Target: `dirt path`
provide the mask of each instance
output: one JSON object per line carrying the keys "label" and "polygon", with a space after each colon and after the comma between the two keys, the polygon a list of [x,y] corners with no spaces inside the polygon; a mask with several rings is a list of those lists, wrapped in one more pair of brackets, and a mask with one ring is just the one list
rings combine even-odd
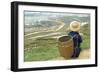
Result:
{"label": "dirt path", "polygon": [[57,31],[64,27],[65,23],[61,21],[55,21],[60,24],[62,25],[55,30]]}
{"label": "dirt path", "polygon": [[60,32],[56,32],[54,33],[50,33],[45,35],[41,35],[29,38],[27,39],[36,39],[37,38],[50,36],[55,35],[62,34]]}
{"label": "dirt path", "polygon": [[[82,50],[78,58],[79,59],[86,59],[90,58],[90,49],[85,49],[87,50]],[[58,57],[54,59],[51,60],[64,60],[64,58],[62,57]]]}
{"label": "dirt path", "polygon": [[90,49],[85,49],[87,50],[83,50],[80,54],[78,58],[81,59],[86,59],[90,58]]}
{"label": "dirt path", "polygon": [[65,23],[61,21],[54,21],[56,22],[60,24],[61,24],[57,29],[53,30],[42,31],[30,33],[25,35],[25,36],[29,36],[33,34],[41,33],[45,32],[43,33],[53,31],[57,31],[64,27]]}

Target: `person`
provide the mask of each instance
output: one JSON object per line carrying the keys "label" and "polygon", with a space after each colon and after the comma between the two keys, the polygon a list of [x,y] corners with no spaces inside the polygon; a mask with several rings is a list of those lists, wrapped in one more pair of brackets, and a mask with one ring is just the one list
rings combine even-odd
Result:
{"label": "person", "polygon": [[80,27],[81,23],[78,21],[72,21],[70,24],[70,28],[69,26],[70,32],[67,34],[73,38],[73,40],[74,46],[73,44],[74,48],[74,51],[72,55],[72,58],[77,58],[79,56],[81,49],[80,44],[81,46],[82,41],[82,38],[80,34],[79,35]]}

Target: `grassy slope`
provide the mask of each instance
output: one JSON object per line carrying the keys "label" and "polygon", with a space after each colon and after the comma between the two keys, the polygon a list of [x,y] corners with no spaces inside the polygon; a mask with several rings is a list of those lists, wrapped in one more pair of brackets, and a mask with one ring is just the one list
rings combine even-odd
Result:
{"label": "grassy slope", "polygon": [[83,40],[83,41],[81,45],[82,49],[89,49],[90,47],[90,28],[89,24],[85,25],[84,25],[81,30],[82,34],[83,32],[83,38],[82,36]]}
{"label": "grassy slope", "polygon": [[27,49],[25,52],[25,56],[24,54],[25,60],[26,61],[37,61],[44,60],[42,61],[52,59],[58,56],[59,56],[59,54],[57,46],[57,41],[54,39],[49,39],[43,38],[45,39],[41,38],[43,39],[40,38],[34,41],[36,45],[36,46],[33,44],[29,44],[32,45],[34,45],[34,47],[32,46],[30,50],[28,51]]}
{"label": "grassy slope", "polygon": [[[24,48],[25,46],[24,59],[26,61],[43,61],[52,59],[60,56],[59,53],[57,46],[57,40],[49,37],[39,38],[34,40],[30,40],[26,39],[29,37],[26,37],[25,40],[24,44],[25,44]],[[89,32],[89,28],[88,27],[90,26],[87,25],[83,27],[81,31],[84,35],[83,36],[83,44],[82,42],[81,47],[83,49],[87,49],[91,47],[89,47],[90,41],[90,39],[89,34],[90,36]],[[63,30],[67,29],[65,27],[62,29],[58,31],[61,32],[59,31],[63,32],[62,31],[66,32]],[[39,34],[34,34],[36,35],[31,35],[31,37],[33,37],[37,35],[41,35]],[[29,50],[26,49],[29,48]]]}

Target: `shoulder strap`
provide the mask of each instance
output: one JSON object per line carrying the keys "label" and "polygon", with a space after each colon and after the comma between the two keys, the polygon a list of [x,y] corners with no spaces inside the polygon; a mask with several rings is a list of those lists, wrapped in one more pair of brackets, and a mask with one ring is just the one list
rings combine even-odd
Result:
{"label": "shoulder strap", "polygon": [[76,37],[78,35],[74,35],[72,38]]}
{"label": "shoulder strap", "polygon": [[76,49],[78,46],[78,36],[76,35],[75,35],[71,38],[77,37],[76,40],[77,40],[76,44],[77,42]]}

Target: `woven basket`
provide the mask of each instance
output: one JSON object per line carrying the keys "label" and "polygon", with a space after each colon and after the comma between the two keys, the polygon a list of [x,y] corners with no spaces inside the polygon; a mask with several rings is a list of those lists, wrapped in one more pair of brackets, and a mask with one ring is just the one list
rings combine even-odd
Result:
{"label": "woven basket", "polygon": [[59,38],[58,41],[58,48],[61,56],[65,58],[66,59],[71,59],[71,57],[73,53],[74,49],[73,51],[73,39],[69,36],[63,36]]}

